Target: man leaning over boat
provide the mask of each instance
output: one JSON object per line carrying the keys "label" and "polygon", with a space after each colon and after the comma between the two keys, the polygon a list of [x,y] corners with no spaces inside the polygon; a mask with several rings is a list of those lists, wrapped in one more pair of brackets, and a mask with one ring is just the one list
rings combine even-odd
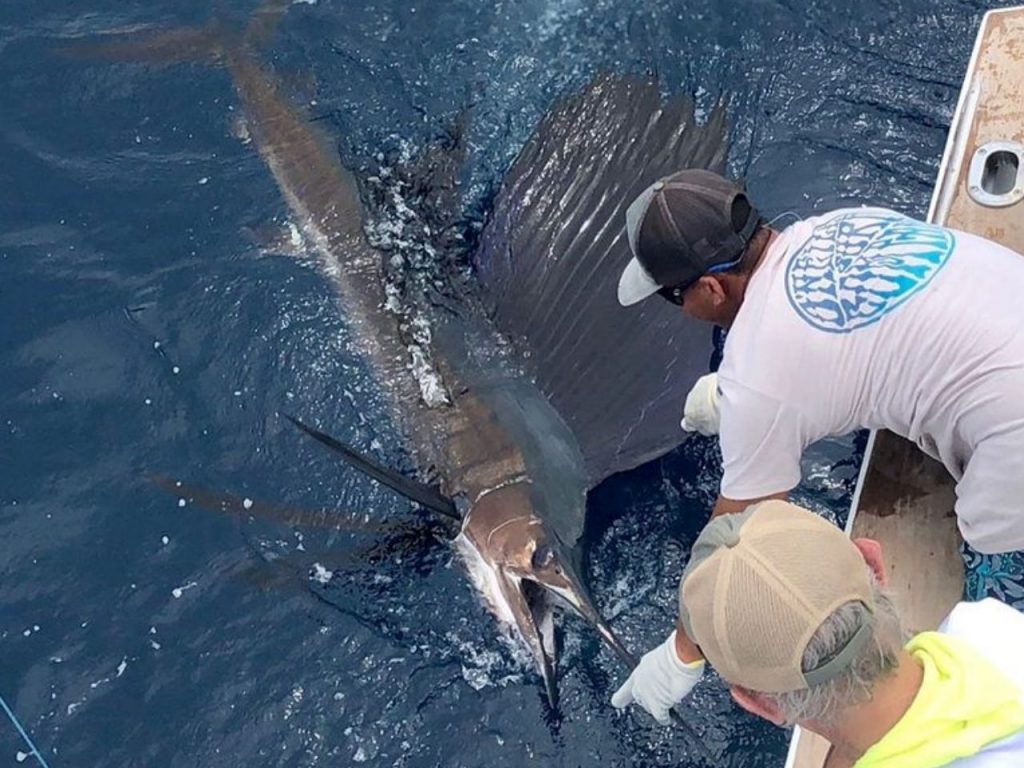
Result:
{"label": "man leaning over boat", "polygon": [[[956,481],[956,513],[968,560],[999,552],[1024,575],[1018,550],[1024,549],[1024,349],[1024,256],[975,235],[927,224],[879,207],[842,209],[796,223],[781,232],[769,228],[740,186],[710,171],[684,170],[652,184],[627,210],[627,234],[633,256],[619,282],[619,302],[629,306],[657,293],[691,316],[729,329],[717,379],[703,379],[689,397],[684,425],[720,434],[724,476],[712,517],[736,514],[765,499],[784,499],[799,482],[801,454],[813,441],[863,428],[888,429],[915,442],[923,451],[942,462]],[[614,697],[622,705],[630,698],[661,712],[687,695],[701,675],[703,657],[681,623],[664,646],[672,664],[656,664],[649,653]],[[975,578],[974,600],[1001,586]]]}
{"label": "man leaning over boat", "polygon": [[[825,767],[994,768],[1024,764],[1024,615],[993,599],[958,604],[936,632],[919,633],[907,642],[899,613],[884,590],[886,578],[880,544],[867,539],[850,540],[839,528],[811,512],[784,501],[769,500],[737,513],[713,518],[697,540],[679,588],[680,621],[727,684],[737,705],[780,726],[797,724],[826,738],[832,745]],[[667,709],[648,686],[635,690],[626,685],[613,701],[621,707],[635,700],[667,721]],[[670,645],[650,652],[643,663],[660,668],[667,682],[679,663]]]}

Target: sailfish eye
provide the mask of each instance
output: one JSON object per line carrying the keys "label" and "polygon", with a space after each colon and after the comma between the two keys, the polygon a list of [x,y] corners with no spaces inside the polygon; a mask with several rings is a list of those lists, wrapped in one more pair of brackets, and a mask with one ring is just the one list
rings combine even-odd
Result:
{"label": "sailfish eye", "polygon": [[549,567],[554,560],[554,552],[550,545],[546,544],[541,544],[533,552],[531,560],[531,564],[534,569],[540,569]]}

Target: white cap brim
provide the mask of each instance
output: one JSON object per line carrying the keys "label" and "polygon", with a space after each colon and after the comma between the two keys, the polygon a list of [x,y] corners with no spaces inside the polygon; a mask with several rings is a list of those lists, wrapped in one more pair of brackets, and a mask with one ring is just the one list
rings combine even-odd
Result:
{"label": "white cap brim", "polygon": [[632,258],[622,273],[618,285],[617,296],[621,306],[631,306],[656,293],[662,286],[653,280],[636,258]]}

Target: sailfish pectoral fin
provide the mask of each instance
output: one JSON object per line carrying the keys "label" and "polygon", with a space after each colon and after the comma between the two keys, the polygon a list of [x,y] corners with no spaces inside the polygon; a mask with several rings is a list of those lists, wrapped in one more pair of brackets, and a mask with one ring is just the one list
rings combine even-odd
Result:
{"label": "sailfish pectoral fin", "polygon": [[394,523],[383,523],[372,519],[364,513],[324,509],[318,510],[282,506],[244,497],[230,492],[199,487],[158,474],[153,474],[146,477],[149,481],[167,493],[207,510],[223,514],[242,516],[282,523],[288,525],[342,531],[358,534],[376,535],[393,533],[397,528]]}
{"label": "sailfish pectoral fin", "polygon": [[444,516],[460,522],[461,518],[452,499],[440,493],[437,489],[425,484],[411,479],[394,470],[385,467],[364,454],[328,435],[307,425],[288,414],[282,413],[285,417],[303,432],[340,455],[344,462],[408,499]]}

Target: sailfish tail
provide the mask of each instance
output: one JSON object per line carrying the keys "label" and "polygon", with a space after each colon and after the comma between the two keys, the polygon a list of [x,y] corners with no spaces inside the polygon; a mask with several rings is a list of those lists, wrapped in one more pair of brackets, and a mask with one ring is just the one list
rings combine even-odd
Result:
{"label": "sailfish tail", "polygon": [[291,4],[291,0],[266,0],[251,15],[242,35],[232,30],[218,17],[199,27],[182,27],[163,30],[141,31],[134,30],[110,31],[99,38],[61,47],[58,52],[78,58],[126,62],[140,62],[152,64],[174,64],[201,61],[219,63],[232,45],[257,46],[267,43],[273,36],[283,15]]}
{"label": "sailfish tail", "polygon": [[111,32],[94,39],[57,48],[59,53],[77,58],[125,62],[141,62],[153,64],[172,64],[199,61],[219,62],[225,51],[228,37],[225,27],[219,20],[214,20],[201,27],[187,27],[147,32]]}
{"label": "sailfish tail", "polygon": [[273,36],[281,19],[293,0],[265,0],[262,5],[253,12],[244,33],[244,42],[248,45],[261,45],[267,43]]}

